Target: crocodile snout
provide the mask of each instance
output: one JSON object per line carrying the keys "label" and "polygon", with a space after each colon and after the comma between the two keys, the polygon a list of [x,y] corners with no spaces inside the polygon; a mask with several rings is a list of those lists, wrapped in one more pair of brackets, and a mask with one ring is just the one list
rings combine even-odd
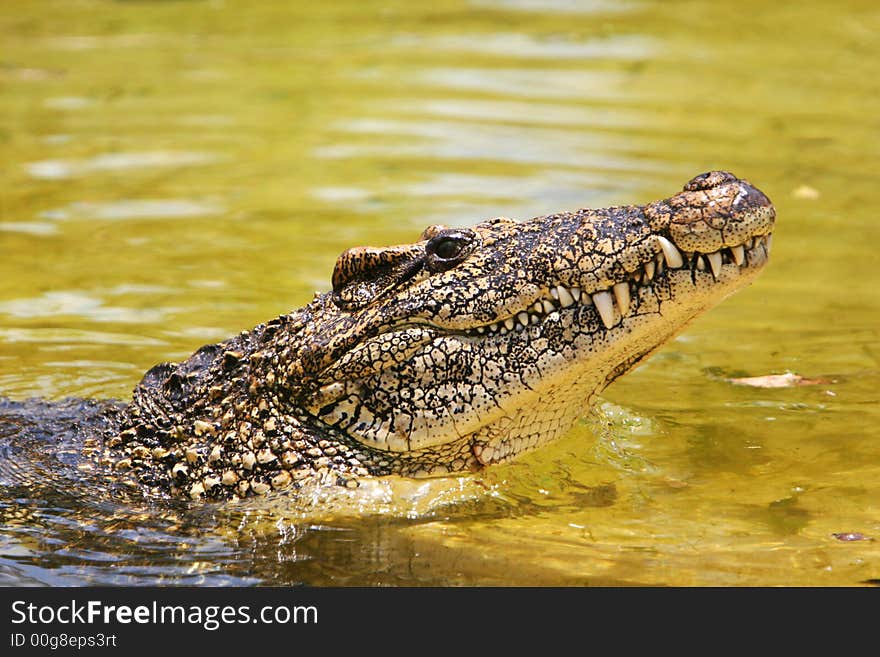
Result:
{"label": "crocodile snout", "polygon": [[739,178],[727,171],[715,170],[700,174],[691,179],[683,188],[683,193],[692,192],[710,192],[708,197],[698,196],[689,198],[698,200],[693,205],[705,205],[713,209],[719,201],[723,206],[725,198],[732,200],[727,206],[730,211],[737,212],[765,209],[773,211],[773,204],[766,195],[745,180]]}
{"label": "crocodile snout", "polygon": [[684,186],[683,191],[697,191],[706,190],[729,183],[735,182],[738,180],[736,176],[730,172],[717,170],[703,173],[698,175],[693,178]]}

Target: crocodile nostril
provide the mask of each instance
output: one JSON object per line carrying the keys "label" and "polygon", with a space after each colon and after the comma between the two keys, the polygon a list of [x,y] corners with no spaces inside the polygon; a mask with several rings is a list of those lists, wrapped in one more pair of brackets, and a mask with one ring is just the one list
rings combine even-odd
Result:
{"label": "crocodile nostril", "polygon": [[720,186],[724,184],[734,182],[738,180],[736,176],[729,172],[725,171],[711,171],[699,175],[690,180],[684,187],[682,191],[696,191],[705,190]]}

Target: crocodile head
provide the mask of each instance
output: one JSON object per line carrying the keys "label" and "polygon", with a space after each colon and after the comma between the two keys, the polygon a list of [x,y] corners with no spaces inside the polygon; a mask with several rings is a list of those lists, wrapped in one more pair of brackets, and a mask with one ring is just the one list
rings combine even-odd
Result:
{"label": "crocodile head", "polygon": [[591,397],[660,346],[695,317],[753,279],[767,261],[776,212],[765,194],[730,173],[715,171],[693,178],[678,195],[646,205],[560,213],[520,222],[498,217],[466,229],[431,226],[416,243],[385,248],[355,248],[342,254],[335,267],[332,292],[315,299],[298,335],[296,354],[279,363],[278,385],[285,387],[290,400],[309,413],[314,422],[358,446],[361,461],[384,464],[384,471],[414,475],[461,470],[504,460],[561,436],[588,407]]}

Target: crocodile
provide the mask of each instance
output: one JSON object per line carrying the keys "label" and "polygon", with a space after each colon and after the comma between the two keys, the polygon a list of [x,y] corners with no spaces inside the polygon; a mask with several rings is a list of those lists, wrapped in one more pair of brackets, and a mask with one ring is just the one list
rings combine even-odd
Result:
{"label": "crocodile", "polygon": [[758,188],[726,171],[709,171],[690,180],[678,194],[646,204],[562,212],[519,222],[500,216],[464,229],[430,225],[415,243],[380,248],[357,247],[340,254],[332,275],[332,290],[317,295],[306,305],[217,344],[205,345],[182,362],[158,364],[135,387],[131,401],[0,402],[0,427],[21,424],[32,409],[57,409],[46,439],[70,426],[81,436],[70,462],[147,495],[211,500],[236,499],[313,484],[355,487],[365,478],[394,474],[417,477],[476,470],[511,459],[564,435],[605,387],[651,354],[694,318],[755,278],[768,260],[775,218],[775,207]]}

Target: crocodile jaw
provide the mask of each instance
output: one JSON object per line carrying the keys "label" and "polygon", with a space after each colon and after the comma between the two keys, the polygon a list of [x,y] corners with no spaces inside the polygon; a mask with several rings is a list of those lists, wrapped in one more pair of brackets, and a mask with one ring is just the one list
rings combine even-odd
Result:
{"label": "crocodile jaw", "polygon": [[[528,333],[531,340],[538,339],[544,320],[571,335],[573,348],[570,355],[564,353],[543,368],[539,381],[534,381],[514,404],[517,412],[505,414],[496,421],[476,430],[470,437],[475,458],[483,465],[505,461],[516,455],[539,447],[566,433],[577,418],[585,414],[594,395],[649,356],[701,314],[753,280],[767,262],[771,240],[769,235],[751,241],[751,248],[744,248],[742,265],[726,255],[716,274],[708,264],[700,265],[696,255],[673,270],[666,261],[655,265],[665,270],[648,281],[644,275],[627,283],[625,293],[619,287],[589,295],[582,293],[579,300],[567,307],[554,310],[539,323],[530,318],[528,326],[514,325],[514,332]],[[555,293],[565,299],[565,288]],[[496,330],[503,337],[505,327]]]}
{"label": "crocodile jaw", "polygon": [[[680,195],[640,208],[616,208],[540,218],[520,224],[506,219],[474,227],[482,249],[459,266],[437,276],[412,276],[406,289],[354,315],[351,335],[369,335],[328,365],[304,405],[322,423],[342,432],[366,450],[361,460],[391,462],[390,471],[413,475],[452,471],[502,461],[561,436],[586,409],[592,396],[657,348],[692,319],[753,279],[766,262],[775,215],[772,205],[760,192],[729,174],[716,171],[691,180]],[[369,254],[386,267],[398,257],[403,263],[424,247],[423,243]]]}

